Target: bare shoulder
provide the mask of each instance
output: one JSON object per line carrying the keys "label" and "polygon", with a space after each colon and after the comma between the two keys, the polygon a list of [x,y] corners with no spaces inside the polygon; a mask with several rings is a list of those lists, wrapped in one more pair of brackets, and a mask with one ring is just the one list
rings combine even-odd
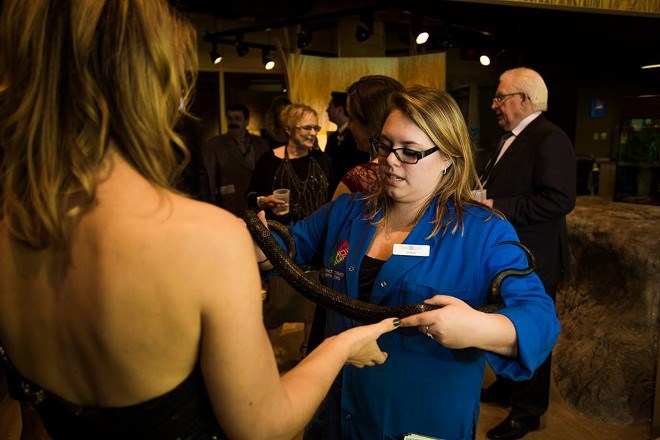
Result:
{"label": "bare shoulder", "polygon": [[149,243],[158,243],[149,253],[157,265],[162,282],[173,285],[175,290],[188,291],[201,301],[202,307],[218,300],[225,299],[233,292],[237,293],[246,290],[259,291],[259,276],[252,239],[243,220],[226,211],[212,205],[192,200],[176,195],[171,195],[172,213],[167,226],[161,228],[157,225]]}
{"label": "bare shoulder", "polygon": [[180,206],[175,233],[179,242],[174,247],[173,257],[178,259],[184,269],[173,267],[173,273],[177,273],[180,279],[184,279],[190,291],[194,291],[197,298],[200,302],[204,324],[208,331],[210,323],[228,323],[239,317],[245,322],[254,319],[260,324],[261,287],[253,241],[243,220],[226,211],[212,205],[176,197]]}
{"label": "bare shoulder", "polygon": [[174,195],[172,201],[175,208],[171,233],[178,235],[199,252],[211,252],[219,256],[218,252],[224,255],[226,250],[232,249],[236,246],[252,245],[244,220],[238,218],[229,212],[210,204],[204,203]]}

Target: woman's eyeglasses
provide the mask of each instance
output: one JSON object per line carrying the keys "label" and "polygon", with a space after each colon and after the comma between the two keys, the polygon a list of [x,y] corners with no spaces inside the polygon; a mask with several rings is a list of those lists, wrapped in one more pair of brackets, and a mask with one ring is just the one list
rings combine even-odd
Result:
{"label": "woman's eyeglasses", "polygon": [[401,148],[394,148],[391,146],[386,144],[377,138],[372,138],[370,142],[371,142],[372,151],[377,155],[381,157],[387,157],[392,153],[394,153],[396,158],[401,162],[409,164],[416,164],[421,159],[439,150],[439,146],[435,146],[423,151],[418,151],[403,147]]}
{"label": "woman's eyeglasses", "polygon": [[306,132],[310,132],[313,130],[317,132],[318,133],[321,129],[321,127],[317,125],[308,125],[304,126],[296,126],[296,128],[302,131]]}

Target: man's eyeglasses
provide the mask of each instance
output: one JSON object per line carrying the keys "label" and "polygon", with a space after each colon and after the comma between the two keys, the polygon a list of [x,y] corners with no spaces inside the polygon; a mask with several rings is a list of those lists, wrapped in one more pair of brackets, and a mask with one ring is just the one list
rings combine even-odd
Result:
{"label": "man's eyeglasses", "polygon": [[318,133],[321,129],[321,127],[317,125],[308,125],[304,126],[296,126],[296,128],[302,131],[309,132],[310,132],[313,130],[317,132]]}
{"label": "man's eyeglasses", "polygon": [[493,98],[493,102],[499,105],[503,103],[508,97],[518,95],[524,96],[524,93],[520,92],[515,92],[517,93],[501,94],[496,94]]}
{"label": "man's eyeglasses", "polygon": [[394,148],[391,146],[386,144],[377,138],[372,138],[371,143],[372,151],[377,155],[381,157],[387,157],[392,153],[394,153],[396,158],[403,163],[412,164],[416,164],[421,159],[439,150],[439,146],[435,146],[423,151],[418,151],[403,147],[401,148]]}

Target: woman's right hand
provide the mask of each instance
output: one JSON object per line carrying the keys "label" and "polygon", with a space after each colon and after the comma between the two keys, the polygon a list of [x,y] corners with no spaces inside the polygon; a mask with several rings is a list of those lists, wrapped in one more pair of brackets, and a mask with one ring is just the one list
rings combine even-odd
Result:
{"label": "woman's right hand", "polygon": [[349,349],[348,358],[346,363],[360,368],[367,366],[372,366],[384,363],[387,358],[387,353],[382,352],[375,341],[383,334],[393,330],[400,326],[400,320],[397,318],[388,318],[378,323],[351,328],[337,335],[337,338],[347,343]]}

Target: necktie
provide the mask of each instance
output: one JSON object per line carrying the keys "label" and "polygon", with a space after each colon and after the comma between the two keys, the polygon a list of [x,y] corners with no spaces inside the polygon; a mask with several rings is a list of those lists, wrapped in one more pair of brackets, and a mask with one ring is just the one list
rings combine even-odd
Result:
{"label": "necktie", "polygon": [[508,138],[514,135],[512,131],[507,131],[501,137],[497,148],[494,154],[490,159],[484,168],[481,174],[480,178],[482,185],[485,185],[501,151]]}

